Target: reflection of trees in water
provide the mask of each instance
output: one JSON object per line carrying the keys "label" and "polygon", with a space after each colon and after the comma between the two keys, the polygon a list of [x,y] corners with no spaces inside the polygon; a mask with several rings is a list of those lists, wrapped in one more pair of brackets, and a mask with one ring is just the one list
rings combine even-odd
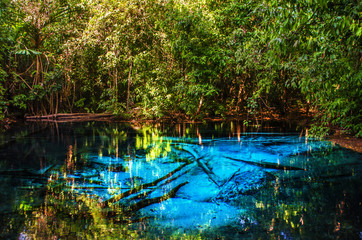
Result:
{"label": "reflection of trees in water", "polygon": [[341,178],[332,176],[327,178],[286,179],[277,181],[268,188],[263,189],[255,195],[256,201],[255,207],[251,209],[252,218],[267,231],[268,238],[274,238],[283,237],[292,238],[296,236],[307,239],[312,239],[317,236],[326,239],[358,239],[358,235],[361,225],[359,218],[361,214],[361,206],[358,204],[361,198],[359,193],[361,189],[360,178]]}
{"label": "reflection of trees in water", "polygon": [[[117,219],[118,221],[113,221],[112,216],[109,216],[104,212],[100,202],[88,196],[75,196],[67,192],[53,192],[50,190],[46,198],[45,204],[40,207],[33,210],[26,218],[23,235],[33,239],[56,239],[63,238],[86,239],[105,238],[105,237],[117,239],[128,239],[129,237],[134,235],[134,231],[128,229],[126,224],[119,224],[123,219]],[[123,216],[121,210],[118,216]],[[124,216],[124,222],[127,220],[127,216]]]}
{"label": "reflection of trees in water", "polygon": [[[12,224],[6,223],[7,227],[13,228],[10,232],[17,235],[16,231],[22,230],[22,223],[26,226],[20,236],[44,239],[52,239],[61,236],[77,237],[98,236],[113,236],[117,237],[124,236],[134,236],[134,231],[128,230],[126,225],[120,225],[113,223],[139,221],[130,210],[126,211],[120,206],[105,207],[103,203],[96,197],[83,194],[79,196],[70,191],[75,182],[80,180],[68,176],[88,166],[88,170],[101,167],[87,165],[94,152],[99,152],[97,157],[108,156],[115,158],[122,157],[131,159],[135,158],[137,154],[144,155],[150,160],[154,159],[170,151],[169,141],[162,141],[156,128],[142,128],[142,131],[134,131],[131,127],[116,128],[112,127],[94,128],[92,122],[80,127],[75,128],[66,125],[61,127],[56,124],[47,126],[47,132],[40,131],[34,139],[20,137],[14,144],[14,151],[27,152],[22,158],[31,157],[35,162],[39,159],[36,151],[41,150],[42,156],[49,160],[57,152],[63,156],[63,161],[51,161],[51,170],[43,172],[16,170],[10,173],[14,175],[20,171],[30,175],[25,177],[41,178],[44,183],[38,187],[41,194],[31,188],[29,193],[32,197],[21,196],[13,197],[14,204],[13,209],[19,210],[10,219],[9,223],[14,221],[18,223],[16,227]],[[64,146],[64,149],[54,149],[46,143],[57,142]],[[121,166],[103,166],[111,171],[125,171]],[[173,190],[163,196],[165,199],[174,196],[176,189]],[[34,182],[30,182],[21,185],[34,186]],[[18,198],[22,199],[20,205],[14,200]],[[2,236],[6,236],[6,228],[2,232]],[[142,202],[146,206],[153,202]],[[94,175],[87,176],[99,176],[97,170]],[[48,184],[44,184],[45,179],[49,180]],[[81,181],[88,181],[85,176]],[[89,184],[98,182],[90,180]],[[163,199],[152,199],[156,202]],[[66,186],[70,181],[71,185]],[[6,216],[5,220],[9,220]]]}
{"label": "reflection of trees in water", "polygon": [[[41,147],[45,159],[51,164],[41,170],[25,171],[32,180],[19,186],[32,186],[32,190],[24,190],[23,195],[13,196],[15,213],[6,224],[13,227],[13,232],[22,231],[23,236],[44,239],[48,239],[64,237],[99,238],[105,237],[128,238],[136,237],[144,234],[136,229],[149,228],[148,220],[138,215],[138,210],[155,203],[161,202],[175,196],[176,192],[187,183],[179,180],[193,168],[198,167],[220,188],[225,184],[225,180],[216,175],[208,164],[210,157],[198,150],[215,146],[218,140],[203,138],[204,133],[200,125],[177,124],[171,131],[173,137],[163,137],[164,132],[170,133],[170,129],[157,126],[135,127],[131,125],[114,125],[107,123],[98,124],[88,123],[75,126],[68,125],[50,126],[50,137],[41,132],[33,138],[17,139],[19,144],[25,144],[27,149]],[[359,165],[355,162],[356,157],[348,158],[345,152],[330,148],[326,148],[320,151],[294,155],[289,157],[290,166],[270,163],[242,161],[259,169],[271,169],[272,179],[258,184],[262,185],[243,195],[234,204],[247,211],[244,216],[240,216],[239,225],[229,227],[238,232],[242,236],[256,236],[256,238],[291,238],[296,236],[308,238],[314,235],[331,238],[355,236],[361,223],[356,221],[361,214],[358,195]],[[125,164],[140,159],[150,162],[164,159],[179,166],[154,181],[146,183],[132,175],[129,179],[129,185],[124,189],[110,181],[113,185],[108,185],[100,178],[101,172],[129,172],[130,165]],[[150,194],[157,189],[173,182],[177,183],[157,198],[149,198]],[[266,151],[272,152],[285,142],[274,144],[270,142],[259,147],[265,147]],[[233,135],[239,142],[244,140],[238,125],[231,128],[237,131]],[[54,155],[62,156],[61,160],[51,160]],[[110,192],[111,198],[97,193]],[[199,236],[208,237],[207,230]],[[292,167],[301,162],[302,168]],[[346,180],[351,182],[347,185],[341,183]],[[219,127],[219,131],[224,131],[224,127]],[[57,144],[45,144],[52,141]],[[342,157],[346,161],[341,164]],[[35,179],[40,179],[37,185]],[[257,137],[253,142],[258,142]],[[238,159],[228,158],[233,161]]]}

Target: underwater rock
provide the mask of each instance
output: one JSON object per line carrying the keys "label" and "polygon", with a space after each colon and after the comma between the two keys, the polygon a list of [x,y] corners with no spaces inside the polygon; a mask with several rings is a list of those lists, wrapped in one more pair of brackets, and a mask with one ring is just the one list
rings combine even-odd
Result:
{"label": "underwater rock", "polygon": [[239,169],[224,185],[217,196],[212,199],[213,201],[230,203],[238,200],[241,195],[254,195],[260,189],[270,182],[275,180],[275,177],[270,173],[264,170],[260,170],[246,171]]}
{"label": "underwater rock", "polygon": [[235,223],[241,214],[241,210],[224,203],[199,202],[181,198],[172,198],[163,202],[151,205],[141,210],[141,216],[147,216],[155,224],[171,227],[178,229],[182,228],[187,229],[192,229],[196,228],[200,230],[205,230],[209,228],[228,225],[228,224]]}
{"label": "underwater rock", "polygon": [[202,170],[198,168],[195,168],[191,173],[193,174],[191,178],[187,179],[189,180],[189,184],[186,185],[182,188],[181,188],[177,194],[177,197],[188,199],[195,201],[201,202],[204,201],[208,201],[214,197],[219,193],[219,187],[213,182],[209,179],[207,175],[203,174]]}

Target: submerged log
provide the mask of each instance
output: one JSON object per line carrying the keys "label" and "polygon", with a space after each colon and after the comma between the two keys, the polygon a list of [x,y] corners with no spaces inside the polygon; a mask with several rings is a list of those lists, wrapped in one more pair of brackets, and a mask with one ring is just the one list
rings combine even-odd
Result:
{"label": "submerged log", "polygon": [[24,169],[14,169],[0,170],[0,175],[9,175],[25,177],[37,177],[35,176],[44,177],[48,177],[46,176],[45,176],[50,170],[54,168],[54,165],[50,165],[50,166],[44,168],[40,170]]}
{"label": "submerged log", "polygon": [[301,168],[297,167],[281,165],[277,163],[267,162],[257,162],[240,159],[233,158],[229,157],[224,157],[235,161],[237,161],[242,162],[253,165],[261,167],[270,169],[283,170],[301,170],[306,171],[306,169]]}
{"label": "submerged log", "polygon": [[[144,198],[145,198],[155,191],[158,188],[154,188],[150,189],[144,189],[144,192],[140,193],[137,195],[133,197],[129,198],[126,199],[131,200],[138,200]],[[171,183],[172,182],[176,180],[180,177],[191,171],[191,168],[188,168],[188,169],[178,175],[168,179],[164,182],[157,186],[160,187],[161,187]]]}
{"label": "submerged log", "polygon": [[183,151],[187,152],[193,156],[198,164],[199,167],[204,171],[207,176],[208,174],[209,179],[213,182],[219,187],[223,185],[223,183],[219,178],[218,176],[214,174],[212,170],[202,161],[203,157],[198,154],[195,150],[189,147],[185,146],[177,147],[178,146],[174,147],[179,150],[183,150]]}
{"label": "submerged log", "polygon": [[209,179],[213,182],[219,187],[223,185],[222,181],[211,171],[203,161],[200,160],[202,159],[196,159],[197,162],[199,167],[201,167],[206,174],[208,175]]}
{"label": "submerged log", "polygon": [[52,164],[40,170],[36,171],[38,173],[42,175],[43,175],[47,173],[53,169],[56,165]]}
{"label": "submerged log", "polygon": [[187,184],[188,184],[187,180],[186,182],[180,184],[171,190],[166,194],[160,197],[157,197],[149,199],[142,200],[130,206],[128,210],[132,212],[135,212],[150,205],[157,203],[159,203],[168,199],[175,197],[178,190],[183,186]]}
{"label": "submerged log", "polygon": [[[82,190],[86,189],[84,190],[91,189],[89,190],[100,189],[111,189],[107,186],[70,186],[66,185],[64,186],[68,189],[75,190]],[[117,191],[117,188],[116,189]]]}
{"label": "submerged log", "polygon": [[177,172],[181,170],[185,167],[191,163],[187,163],[180,166],[174,170],[162,177],[152,182],[140,185],[127,191],[120,194],[114,196],[103,202],[106,204],[111,204],[120,200],[123,198],[127,197],[144,189],[155,186],[160,182],[172,176]]}
{"label": "submerged log", "polygon": [[150,216],[144,216],[137,214],[138,210],[142,210],[141,209],[156,203],[159,203],[175,196],[178,189],[182,187],[183,185],[187,184],[187,182],[177,186],[168,193],[161,197],[160,197],[149,199],[144,200],[132,205],[127,208],[118,207],[116,208],[111,207],[111,208],[107,207],[102,209],[100,212],[106,214],[108,218],[112,217],[112,220],[115,222],[125,224],[130,224],[138,222],[143,222],[148,219],[150,219]]}
{"label": "submerged log", "polygon": [[200,158],[200,155],[193,149],[184,144],[182,144],[176,143],[175,146],[173,146],[175,149],[183,151],[188,153],[196,159]]}

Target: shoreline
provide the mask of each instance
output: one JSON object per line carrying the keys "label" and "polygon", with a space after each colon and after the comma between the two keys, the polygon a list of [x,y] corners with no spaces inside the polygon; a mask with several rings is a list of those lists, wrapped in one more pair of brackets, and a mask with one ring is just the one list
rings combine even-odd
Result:
{"label": "shoreline", "polygon": [[[62,114],[57,114],[42,116],[27,116],[23,120],[7,118],[2,121],[3,128],[6,130],[10,129],[13,123],[24,121],[25,122],[54,122],[58,123],[69,122],[102,121],[109,122],[139,123],[158,123],[162,122],[167,123],[167,122],[174,123],[193,123],[216,122],[245,121],[249,121],[257,123],[260,122],[260,123],[268,121],[283,122],[289,122],[300,126],[306,129],[311,121],[311,119],[303,115],[303,118],[294,116],[279,117],[273,116],[267,118],[265,114],[263,119],[253,117],[243,116],[210,117],[205,117],[203,120],[187,118],[183,116],[177,116],[176,118],[168,117],[153,119],[144,119],[140,118],[124,119],[119,118],[111,114],[104,114],[72,113],[68,114],[60,113]],[[362,138],[358,138],[350,135],[337,132],[336,134],[326,137],[325,140],[330,141],[334,144],[337,144],[343,147],[357,152],[362,153]]]}
{"label": "shoreline", "polygon": [[345,148],[350,149],[357,152],[362,153],[362,139],[349,135],[344,134],[340,135],[341,134],[337,134],[327,138],[326,140],[330,141],[334,144],[337,144]]}

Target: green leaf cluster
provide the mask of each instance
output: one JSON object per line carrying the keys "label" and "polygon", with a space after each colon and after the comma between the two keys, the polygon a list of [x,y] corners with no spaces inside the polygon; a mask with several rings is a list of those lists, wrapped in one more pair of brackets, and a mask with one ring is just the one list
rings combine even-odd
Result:
{"label": "green leaf cluster", "polygon": [[231,115],[258,118],[276,113],[283,117],[296,111],[315,116],[313,131],[323,135],[333,129],[341,129],[360,136],[362,132],[361,94],[361,4],[357,1],[293,1],[199,0],[195,1],[183,0],[121,0],[57,0],[53,1],[23,0],[10,1],[6,0],[0,3],[0,64],[0,107],[3,113],[46,114],[61,112],[110,112],[120,116],[154,118],[182,115],[187,118],[200,118]]}

